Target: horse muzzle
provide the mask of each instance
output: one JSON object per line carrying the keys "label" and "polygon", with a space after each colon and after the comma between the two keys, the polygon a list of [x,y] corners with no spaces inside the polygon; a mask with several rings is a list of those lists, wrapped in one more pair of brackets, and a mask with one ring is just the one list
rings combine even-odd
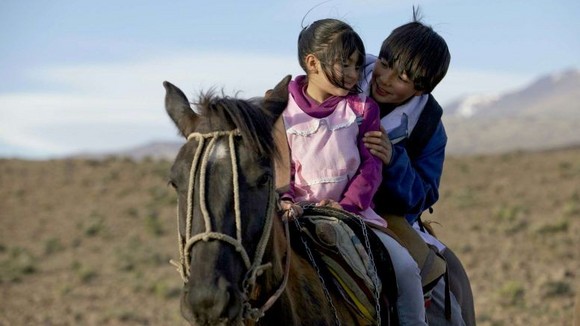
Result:
{"label": "horse muzzle", "polygon": [[233,286],[224,277],[219,277],[214,284],[186,284],[183,290],[181,300],[181,312],[184,318],[192,325],[200,326],[205,325],[240,325],[242,318],[242,300],[240,291]]}

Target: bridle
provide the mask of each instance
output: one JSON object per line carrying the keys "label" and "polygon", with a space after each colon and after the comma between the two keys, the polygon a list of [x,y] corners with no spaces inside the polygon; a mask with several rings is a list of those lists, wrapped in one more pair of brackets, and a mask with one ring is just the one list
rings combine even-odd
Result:
{"label": "bridle", "polygon": [[[199,143],[193,158],[189,175],[185,237],[180,234],[180,227],[179,208],[177,213],[178,241],[180,256],[180,262],[169,261],[176,267],[184,282],[188,283],[190,275],[191,248],[200,241],[207,242],[214,240],[221,241],[233,246],[240,255],[247,269],[246,275],[242,283],[243,291],[242,295],[243,305],[242,317],[247,320],[256,321],[263,316],[266,310],[270,308],[283,292],[286,286],[288,278],[290,261],[290,245],[288,221],[283,218],[286,239],[287,243],[286,264],[282,283],[276,292],[259,308],[253,308],[250,302],[252,293],[256,293],[256,277],[262,274],[264,270],[272,267],[272,263],[262,263],[265,250],[272,231],[273,219],[276,215],[277,198],[272,179],[269,182],[269,196],[263,231],[259,241],[252,261],[243,245],[242,238],[242,222],[240,208],[238,165],[234,138],[241,135],[239,129],[227,131],[218,131],[207,133],[192,132],[187,138],[188,142],[194,138]],[[208,213],[205,192],[207,166],[208,160],[215,146],[216,142],[219,137],[227,137],[229,144],[229,153],[232,171],[236,234],[236,238],[226,234],[213,231],[211,225],[211,218]],[[193,197],[195,176],[199,167],[200,182],[198,198],[202,215],[205,225],[205,232],[192,235],[193,207]],[[207,147],[204,154],[203,147]],[[205,144],[209,138],[209,144]]]}

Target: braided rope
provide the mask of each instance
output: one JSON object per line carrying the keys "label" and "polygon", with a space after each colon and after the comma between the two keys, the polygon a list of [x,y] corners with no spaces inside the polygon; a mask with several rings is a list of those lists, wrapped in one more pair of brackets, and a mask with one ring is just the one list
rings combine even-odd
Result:
{"label": "braided rope", "polygon": [[[180,230],[179,207],[177,212],[178,240],[180,255],[180,262],[170,261],[176,267],[184,282],[188,282],[191,264],[190,250],[197,242],[215,240],[222,241],[231,245],[239,252],[248,271],[243,281],[245,316],[250,316],[257,321],[265,312],[281,294],[287,284],[287,271],[281,286],[271,298],[260,308],[253,308],[246,302],[256,285],[256,277],[261,274],[264,269],[272,267],[271,263],[261,264],[271,234],[276,203],[276,197],[274,191],[270,193],[262,235],[257,246],[253,263],[250,258],[242,243],[242,224],[239,193],[239,177],[237,157],[235,151],[234,137],[241,134],[237,129],[230,131],[220,131],[202,134],[194,132],[187,137],[188,142],[195,138],[199,143],[193,158],[189,176],[186,221],[186,237],[181,236]],[[212,231],[210,215],[207,208],[206,195],[205,191],[206,185],[207,165],[218,138],[222,136],[228,136],[229,152],[231,163],[234,200],[234,208],[236,231],[236,239],[226,234]],[[205,232],[200,233],[192,236],[194,182],[198,166],[200,174],[199,200],[201,213],[205,223]],[[271,180],[268,188],[274,188]],[[205,143],[206,139],[210,139],[209,144]]]}

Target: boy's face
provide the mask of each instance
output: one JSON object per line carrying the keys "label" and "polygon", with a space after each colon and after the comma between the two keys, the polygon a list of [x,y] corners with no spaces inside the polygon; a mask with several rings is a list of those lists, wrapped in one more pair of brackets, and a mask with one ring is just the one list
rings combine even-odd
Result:
{"label": "boy's face", "polygon": [[404,73],[400,73],[396,70],[390,67],[386,59],[382,58],[378,58],[375,64],[371,82],[371,96],[376,102],[385,104],[398,105],[403,103],[413,96],[421,95],[424,92],[416,90],[412,81]]}

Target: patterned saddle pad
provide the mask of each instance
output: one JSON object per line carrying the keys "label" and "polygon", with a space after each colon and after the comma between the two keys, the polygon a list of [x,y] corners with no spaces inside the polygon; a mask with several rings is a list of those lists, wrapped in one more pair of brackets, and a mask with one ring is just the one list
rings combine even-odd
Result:
{"label": "patterned saddle pad", "polygon": [[[395,275],[389,255],[378,238],[360,218],[353,214],[340,210],[327,207],[319,207],[306,205],[304,209],[304,215],[298,219],[301,228],[292,230],[298,234],[291,235],[293,240],[302,239],[301,244],[293,243],[294,247],[299,247],[306,252],[308,248],[325,280],[330,280],[365,324],[377,325],[377,308],[380,309],[381,320],[385,321],[396,316],[395,305],[397,295]],[[372,252],[366,251],[369,246]]]}

